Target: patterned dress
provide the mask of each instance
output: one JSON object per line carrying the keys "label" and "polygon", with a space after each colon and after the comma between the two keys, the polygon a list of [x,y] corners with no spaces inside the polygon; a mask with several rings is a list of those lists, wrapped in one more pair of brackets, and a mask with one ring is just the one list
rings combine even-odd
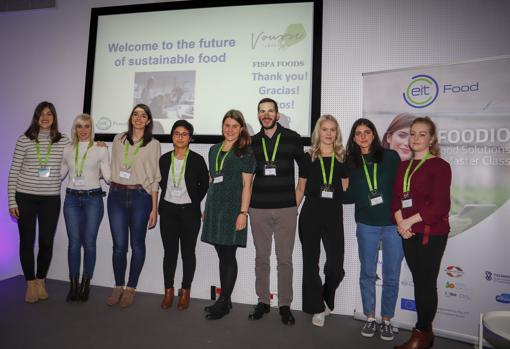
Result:
{"label": "patterned dress", "polygon": [[[247,235],[247,228],[240,231],[236,231],[235,224],[240,211],[243,184],[242,177],[242,173],[254,173],[256,163],[250,147],[247,153],[241,157],[238,157],[233,150],[229,152],[225,159],[222,170],[223,182],[219,183],[211,183],[209,187],[206,202],[201,240],[208,243],[213,244],[246,247]],[[209,173],[212,178],[217,176],[215,169],[216,158],[222,143],[211,146],[209,153]],[[222,151],[220,154],[218,163],[220,164],[223,157],[226,153]]]}

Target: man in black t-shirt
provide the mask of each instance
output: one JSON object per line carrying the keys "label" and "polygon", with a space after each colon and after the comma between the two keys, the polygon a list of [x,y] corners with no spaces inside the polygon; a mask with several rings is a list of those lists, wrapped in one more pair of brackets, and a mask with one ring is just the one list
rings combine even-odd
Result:
{"label": "man in black t-shirt", "polygon": [[258,303],[249,315],[249,319],[257,320],[270,311],[270,259],[274,235],[278,274],[278,304],[282,322],[287,325],[292,325],[296,322],[290,310],[290,306],[293,297],[292,280],[293,274],[292,255],[294,247],[297,215],[295,188],[295,179],[294,162],[301,166],[304,155],[301,138],[297,133],[280,125],[277,102],[269,98],[263,98],[258,105],[258,118],[262,127],[261,131],[252,137],[252,146],[257,163],[253,185],[250,209],[250,221],[256,252],[256,291],[258,298]]}

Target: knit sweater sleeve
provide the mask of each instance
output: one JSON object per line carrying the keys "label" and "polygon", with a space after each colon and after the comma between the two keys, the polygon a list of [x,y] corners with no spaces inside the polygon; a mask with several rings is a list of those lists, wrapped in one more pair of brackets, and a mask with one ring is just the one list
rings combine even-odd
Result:
{"label": "knit sweater sleeve", "polygon": [[23,134],[17,140],[10,169],[8,179],[8,201],[9,209],[14,208],[18,206],[15,199],[15,195],[17,186],[17,182],[23,162],[25,156],[28,139]]}

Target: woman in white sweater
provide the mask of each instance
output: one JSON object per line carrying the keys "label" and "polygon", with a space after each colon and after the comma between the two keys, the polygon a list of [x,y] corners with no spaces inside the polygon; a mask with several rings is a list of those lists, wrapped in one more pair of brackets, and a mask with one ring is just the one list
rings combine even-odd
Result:
{"label": "woman in white sweater", "polygon": [[[115,278],[115,286],[107,300],[107,305],[114,305],[120,303],[120,307],[128,307],[133,303],[137,284],[145,259],[145,239],[148,228],[152,228],[156,225],[157,219],[159,183],[161,179],[159,164],[161,149],[159,141],[153,138],[152,133],[153,124],[152,114],[148,106],[139,103],[132,109],[128,122],[128,131],[115,136],[112,146],[111,164],[112,174],[107,203],[110,226],[113,242],[113,255],[112,259]],[[129,244],[132,248],[128,280],[126,285],[127,253]]]}
{"label": "woman in white sweater", "polygon": [[[64,148],[61,172],[62,177],[69,176],[64,205],[64,216],[69,240],[68,253],[70,288],[66,299],[68,302],[75,301],[87,301],[89,296],[91,279],[93,275],[96,258],[96,241],[99,228],[104,214],[103,191],[100,184],[100,177],[109,182],[111,173],[109,161],[108,147],[94,145],[93,119],[87,114],[80,114],[74,120],[71,133],[72,143]],[[79,286],[79,281],[82,246],[84,251],[82,280]]]}
{"label": "woman in white sweater", "polygon": [[[9,213],[17,220],[20,237],[20,256],[21,264],[27,284],[25,299],[26,303],[32,303],[49,298],[44,283],[52,257],[53,243],[61,206],[60,189],[61,182],[60,171],[64,147],[69,143],[69,139],[58,131],[57,114],[55,107],[52,103],[44,101],[38,104],[35,109],[31,123],[26,132],[19,137],[17,141],[9,174],[8,183]],[[36,236],[36,222],[39,230],[37,264],[34,255],[34,247]]]}

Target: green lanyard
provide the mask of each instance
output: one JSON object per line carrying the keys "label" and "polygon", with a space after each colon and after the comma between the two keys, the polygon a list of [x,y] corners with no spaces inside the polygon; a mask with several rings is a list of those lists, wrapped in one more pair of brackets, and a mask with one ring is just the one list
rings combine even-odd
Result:
{"label": "green lanyard", "polygon": [[171,174],[172,180],[174,187],[179,187],[181,183],[183,176],[184,171],[187,163],[188,153],[189,155],[189,149],[185,152],[184,162],[180,170],[179,177],[177,182],[176,184],[175,178],[174,159],[174,150],[171,154]]}
{"label": "green lanyard", "polygon": [[404,176],[403,191],[404,193],[408,193],[410,190],[411,178],[414,173],[421,167],[430,156],[432,154],[428,151],[423,158],[421,160],[413,171],[409,174],[411,168],[414,160],[410,160],[410,161]]}
{"label": "green lanyard", "polygon": [[326,173],[323,160],[321,156],[319,154],[319,159],[321,167],[323,179],[323,184],[326,185],[331,186],[333,177],[334,167],[335,162],[335,158],[334,154],[332,154],[331,159],[331,163],[329,177],[329,181],[326,180]]}
{"label": "green lanyard", "polygon": [[40,146],[39,142],[36,142],[36,148],[38,160],[39,167],[43,167],[43,165],[47,166],[51,152],[52,148],[52,141],[50,140],[48,145],[46,155],[44,161],[45,162],[43,162],[41,154]]}
{"label": "green lanyard", "polygon": [[[275,160],[276,155],[280,140],[281,133],[280,132],[277,136],[271,159],[271,162],[274,162]],[[265,161],[268,162],[269,160],[266,145],[265,138],[263,137],[262,136],[263,153],[264,151]]]}
{"label": "green lanyard", "polygon": [[[79,164],[78,155],[79,149],[78,151],[79,145],[80,144],[76,144],[75,153],[75,177],[79,177],[82,176],[83,173],[84,163],[87,156],[87,154],[92,145],[90,143],[87,148],[87,149],[83,155],[82,157],[81,164]],[[78,169],[79,166],[79,171]]]}
{"label": "green lanyard", "polygon": [[218,165],[219,157],[221,152],[223,148],[223,143],[222,143],[217,154],[216,159],[215,166],[215,170],[216,174],[217,174],[222,171],[225,159],[229,154],[231,150],[230,150],[224,155],[222,159],[219,168]]}
{"label": "green lanyard", "polygon": [[131,157],[130,158],[128,157],[129,153],[129,145],[130,145],[128,141],[125,142],[124,151],[124,159],[123,164],[125,169],[130,169],[137,154],[140,148],[143,144],[143,139],[142,139],[137,146],[134,151]]}
{"label": "green lanyard", "polygon": [[374,162],[373,183],[374,183],[372,187],[372,181],[371,181],[367,166],[365,160],[363,156],[361,156],[362,158],[364,170],[366,177],[366,178],[370,192],[377,192],[378,187],[377,176],[377,164],[378,163]]}

